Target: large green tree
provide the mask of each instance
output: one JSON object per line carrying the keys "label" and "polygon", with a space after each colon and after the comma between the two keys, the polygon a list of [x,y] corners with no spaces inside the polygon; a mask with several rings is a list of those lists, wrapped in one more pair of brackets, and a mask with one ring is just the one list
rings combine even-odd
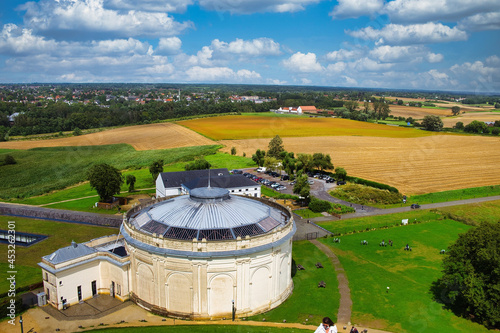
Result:
{"label": "large green tree", "polygon": [[110,165],[104,163],[102,164],[93,165],[88,171],[87,174],[87,179],[89,180],[91,188],[96,190],[100,198],[100,201],[103,202],[109,201],[113,195],[120,193],[120,189],[123,182],[123,178],[121,172],[116,168]]}
{"label": "large green tree", "polygon": [[271,157],[273,157],[277,159],[280,159],[280,153],[284,151],[283,142],[279,135],[277,135],[272,139],[271,139],[268,146],[268,150],[267,155]]}
{"label": "large green tree", "polygon": [[313,165],[317,168],[321,170],[321,172],[328,169],[333,169],[334,167],[331,161],[331,158],[329,154],[318,153],[314,153],[313,156]]}
{"label": "large green tree", "polygon": [[454,116],[456,116],[460,114],[460,107],[458,106],[453,106],[451,109],[453,117]]}
{"label": "large green tree", "polygon": [[337,167],[335,170],[335,177],[338,181],[339,180],[345,181],[347,177],[347,173],[345,169],[341,167]]}
{"label": "large green tree", "polygon": [[260,167],[264,165],[265,151],[263,150],[257,149],[256,153],[252,155],[252,160]]}
{"label": "large green tree", "polygon": [[293,193],[297,194],[306,204],[309,203],[310,197],[310,186],[308,180],[307,174],[303,174],[298,177],[297,178],[293,188]]}
{"label": "large green tree", "polygon": [[162,160],[156,160],[158,161],[154,161],[149,167],[150,174],[152,175],[153,181],[154,183],[161,172],[163,172],[164,161]]}
{"label": "large green tree", "polygon": [[466,233],[460,235],[458,239],[449,249],[443,261],[443,276],[436,282],[434,291],[438,300],[443,302],[457,314],[478,322],[492,329],[500,329],[500,222],[495,223],[484,223],[477,227],[469,229]]}
{"label": "large green tree", "polygon": [[195,170],[201,170],[208,169],[212,166],[211,165],[202,155],[202,157],[195,159],[195,161],[191,163],[189,163],[185,165],[185,169],[186,171]]}
{"label": "large green tree", "polygon": [[474,120],[463,128],[465,132],[476,133],[487,133],[489,132],[488,127],[485,123],[481,121]]}
{"label": "large green tree", "polygon": [[423,126],[425,130],[432,131],[440,131],[443,127],[443,123],[440,117],[438,116],[432,115],[428,115],[426,116],[425,116],[422,122],[422,126]]}

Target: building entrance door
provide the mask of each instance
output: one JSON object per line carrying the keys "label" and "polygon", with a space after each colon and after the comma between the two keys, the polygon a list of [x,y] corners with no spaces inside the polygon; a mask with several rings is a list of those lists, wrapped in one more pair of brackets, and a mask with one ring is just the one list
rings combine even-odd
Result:
{"label": "building entrance door", "polygon": [[78,301],[81,302],[82,300],[82,295],[81,286],[79,286],[77,287]]}

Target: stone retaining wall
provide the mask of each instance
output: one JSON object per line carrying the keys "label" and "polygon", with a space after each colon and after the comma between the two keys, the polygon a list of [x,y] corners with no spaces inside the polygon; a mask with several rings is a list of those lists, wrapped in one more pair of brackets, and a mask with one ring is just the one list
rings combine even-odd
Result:
{"label": "stone retaining wall", "polygon": [[64,210],[39,207],[24,205],[9,204],[5,203],[0,203],[0,215],[7,215],[54,220],[59,220],[74,223],[80,223],[97,225],[115,227],[119,227],[122,222],[122,215],[108,215],[93,213]]}

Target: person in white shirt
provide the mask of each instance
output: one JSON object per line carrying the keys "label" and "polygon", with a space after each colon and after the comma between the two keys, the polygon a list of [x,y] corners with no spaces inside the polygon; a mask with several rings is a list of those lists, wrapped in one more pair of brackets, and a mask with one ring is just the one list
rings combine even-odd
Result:
{"label": "person in white shirt", "polygon": [[333,322],[329,317],[324,317],[321,324],[319,326],[316,330],[315,333],[337,333],[337,329],[335,324]]}

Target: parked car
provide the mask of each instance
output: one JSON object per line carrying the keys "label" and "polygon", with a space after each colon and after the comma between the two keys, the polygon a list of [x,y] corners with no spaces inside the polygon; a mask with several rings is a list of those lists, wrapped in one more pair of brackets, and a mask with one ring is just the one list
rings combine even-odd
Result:
{"label": "parked car", "polygon": [[264,167],[258,167],[256,171],[260,173],[262,172],[266,172],[266,168]]}
{"label": "parked car", "polygon": [[337,185],[344,185],[347,183],[344,181],[337,181]]}
{"label": "parked car", "polygon": [[285,180],[289,180],[290,179],[289,175],[284,175],[280,178],[285,181]]}
{"label": "parked car", "polygon": [[314,184],[314,180],[310,180],[307,182],[311,185]]}
{"label": "parked car", "polygon": [[421,207],[418,203],[417,204],[413,204],[411,205],[411,209],[417,209]]}
{"label": "parked car", "polygon": [[291,183],[290,181],[290,185],[295,185],[296,183],[296,181],[292,181]]}
{"label": "parked car", "polygon": [[335,183],[336,180],[334,178],[330,177],[327,179],[326,178],[326,183]]}
{"label": "parked car", "polygon": [[235,174],[243,174],[243,171],[241,170],[233,169],[235,170],[231,170],[230,173]]}
{"label": "parked car", "polygon": [[280,186],[279,186],[275,189],[279,191],[286,190],[286,187],[282,185]]}

